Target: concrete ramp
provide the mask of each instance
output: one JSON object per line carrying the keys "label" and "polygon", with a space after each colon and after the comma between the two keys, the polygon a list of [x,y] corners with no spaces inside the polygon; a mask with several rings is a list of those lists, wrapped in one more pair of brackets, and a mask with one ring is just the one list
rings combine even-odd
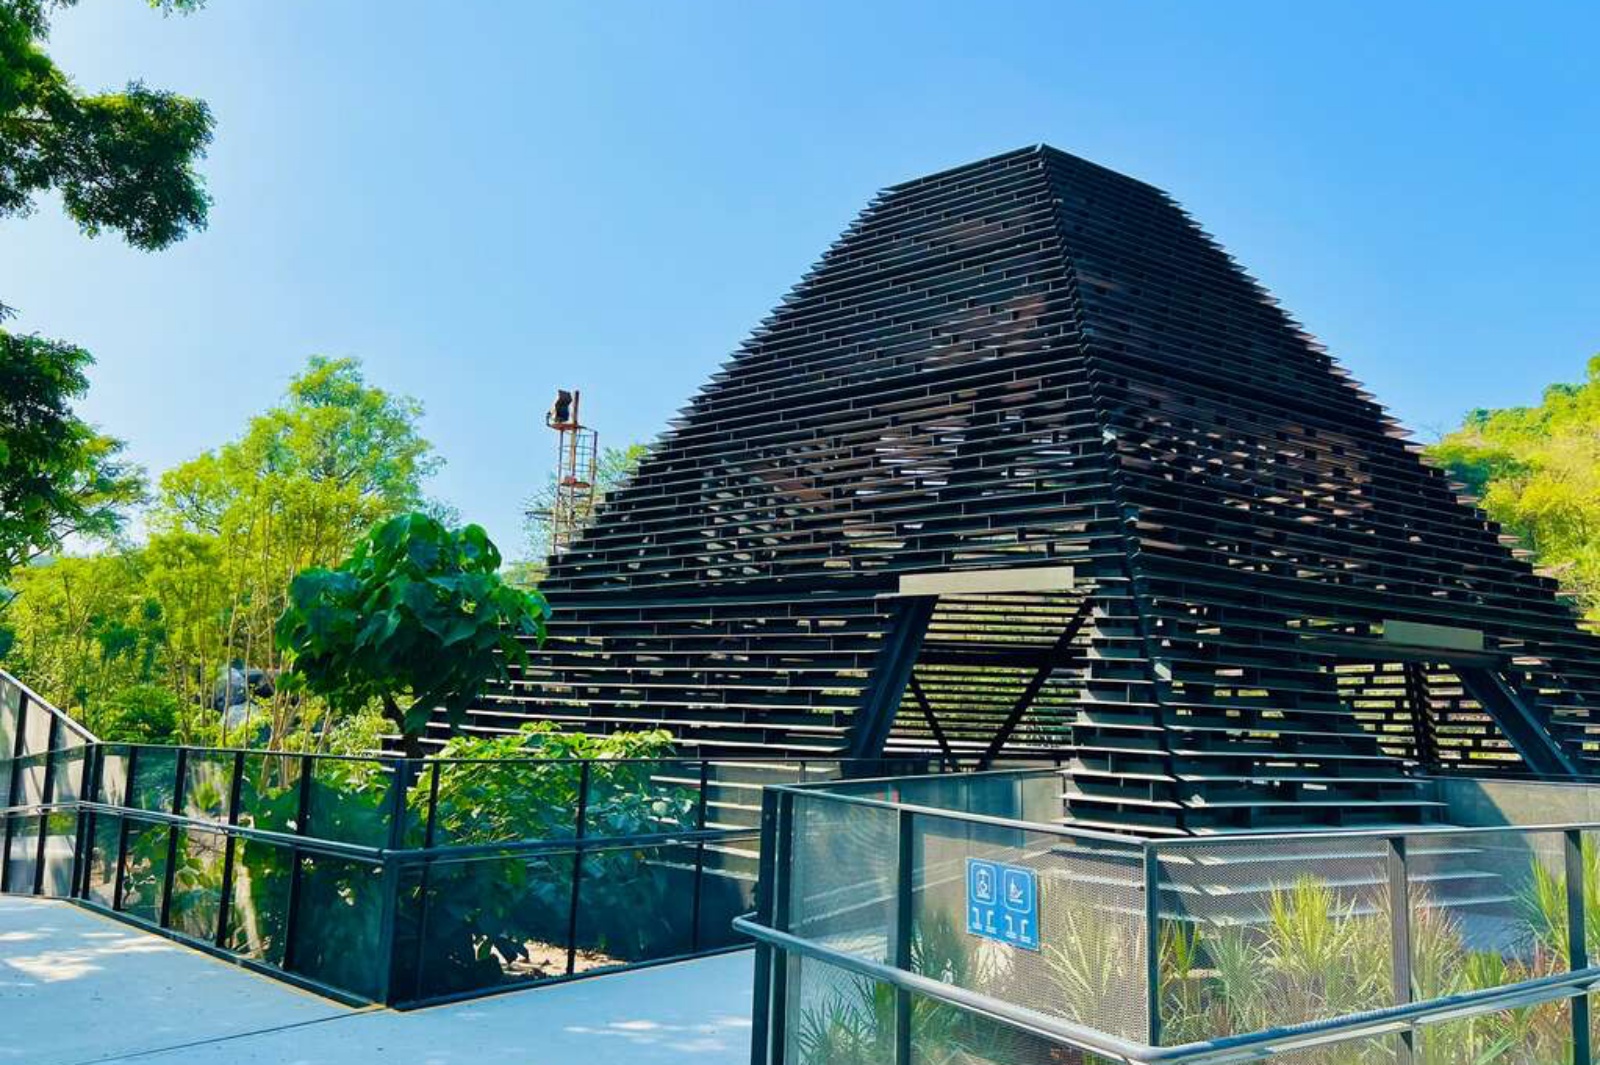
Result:
{"label": "concrete ramp", "polygon": [[0,1065],[84,1065],[109,1062],[201,1065],[465,1065],[493,1061],[514,1065],[747,1064],[752,968],[748,953],[721,956],[405,1013],[344,1007],[66,903],[0,895]]}

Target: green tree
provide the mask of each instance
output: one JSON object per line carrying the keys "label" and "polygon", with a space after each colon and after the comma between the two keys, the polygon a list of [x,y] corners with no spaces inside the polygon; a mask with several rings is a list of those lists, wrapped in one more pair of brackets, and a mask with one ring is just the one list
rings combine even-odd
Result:
{"label": "green tree", "polygon": [[499,577],[500,553],[478,525],[452,530],[426,514],[412,513],[389,519],[358,544],[352,556],[333,569],[312,568],[296,576],[290,588],[289,604],[276,626],[277,647],[291,655],[295,682],[352,715],[377,702],[400,735],[407,756],[422,756],[421,739],[436,708],[444,708],[453,727],[463,723],[467,709],[491,681],[509,679],[508,665],[527,662],[520,636],[544,640],[548,606],[540,595],[510,586]]}
{"label": "green tree", "polygon": [[[162,249],[206,223],[209,201],[195,167],[212,135],[212,120],[205,103],[131,83],[121,92],[87,94],[79,91],[44,51],[51,13],[72,5],[72,0],[0,0],[0,219],[29,214],[38,194],[52,190],[86,235],[117,230],[136,248]],[[89,355],[80,348],[34,336],[17,336],[0,328],[0,580],[25,561],[58,547],[69,535],[101,536],[120,529],[122,508],[139,499],[143,482],[120,458],[122,443],[97,433],[73,414],[69,403],[86,392]],[[162,12],[194,10],[203,0],[150,0]],[[15,634],[0,630],[0,651],[13,642]],[[0,594],[0,609],[15,597]],[[0,322],[11,312],[0,304]]]}
{"label": "green tree", "polygon": [[[131,82],[120,92],[88,94],[79,91],[44,51],[51,12],[70,6],[73,0],[0,0],[0,218],[31,212],[36,194],[51,190],[59,192],[65,210],[88,236],[110,229],[122,233],[133,246],[148,250],[163,248],[206,224],[209,201],[196,166],[212,136],[213,120],[205,103]],[[167,12],[194,10],[199,0],[152,0],[151,6]]]}
{"label": "green tree", "polygon": [[51,702],[69,711],[94,732],[102,725],[115,700],[115,692],[126,685],[160,680],[165,632],[160,604],[149,597],[144,585],[144,560],[140,551],[119,550],[88,557],[64,557],[19,571],[14,578],[18,594],[7,619],[16,636],[6,660],[8,668],[23,676]]}
{"label": "green tree", "polygon": [[1429,448],[1431,461],[1448,469],[1479,501],[1484,510],[1532,551],[1541,565],[1559,579],[1589,620],[1600,623],[1600,359],[1599,355],[1588,363],[1586,379],[1582,383],[1551,385],[1537,406],[1473,411],[1460,427]]}
{"label": "green tree", "polygon": [[71,403],[87,391],[86,367],[93,361],[83,349],[31,336],[19,336],[0,330],[0,580],[40,555],[55,550],[67,537],[109,537],[122,529],[125,510],[144,498],[144,474],[122,458],[123,443],[97,432],[73,413]]}
{"label": "green tree", "polygon": [[[283,667],[272,629],[286,605],[290,581],[303,569],[330,566],[345,557],[370,528],[389,517],[426,505],[421,484],[441,464],[418,429],[422,405],[368,385],[356,360],[314,357],[290,385],[284,402],[253,418],[242,437],[163,474],[151,518],[151,552],[166,564],[155,574],[170,590],[161,594],[176,632],[186,639],[177,664],[187,673],[179,683],[205,692],[231,661],[275,673]],[[284,695],[273,695],[264,708],[274,743],[302,729],[304,711],[317,709]]]}

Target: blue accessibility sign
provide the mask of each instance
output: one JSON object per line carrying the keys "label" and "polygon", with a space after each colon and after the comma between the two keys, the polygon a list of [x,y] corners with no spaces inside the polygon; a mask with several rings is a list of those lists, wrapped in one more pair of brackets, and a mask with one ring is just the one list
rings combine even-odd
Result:
{"label": "blue accessibility sign", "polygon": [[969,857],[967,861],[967,932],[1024,949],[1039,951],[1038,897],[1037,878],[1034,869]]}

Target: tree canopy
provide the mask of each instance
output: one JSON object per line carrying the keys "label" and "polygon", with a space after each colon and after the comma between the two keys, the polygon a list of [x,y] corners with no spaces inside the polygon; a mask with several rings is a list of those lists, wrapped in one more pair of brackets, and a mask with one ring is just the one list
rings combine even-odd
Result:
{"label": "tree canopy", "polygon": [[1534,552],[1540,565],[1558,578],[1590,621],[1600,622],[1600,358],[1591,358],[1583,382],[1549,386],[1537,406],[1472,411],[1461,426],[1428,449],[1431,458],[1465,484],[1487,513]]}
{"label": "tree canopy", "polygon": [[[51,12],[70,5],[72,0],[0,0],[0,218],[30,213],[39,192],[58,190],[65,210],[88,236],[110,229],[121,233],[135,248],[158,250],[205,226],[210,201],[196,166],[212,136],[213,120],[206,103],[132,82],[118,92],[83,93],[44,51]],[[152,0],[151,6],[167,12],[194,10],[199,0]]]}
{"label": "tree canopy", "polygon": [[[218,682],[234,666],[275,676],[284,666],[272,629],[287,604],[289,582],[304,568],[334,566],[377,523],[427,503],[423,482],[441,463],[420,431],[421,404],[370,385],[356,360],[312,358],[290,383],[283,400],[250,419],[240,436],[165,473],[149,513],[144,543],[19,569],[12,578],[16,601],[5,614],[15,645],[0,656],[44,695],[97,727],[110,720],[133,684],[159,683],[178,697],[177,735],[194,739],[201,720],[217,721]],[[247,743],[263,733],[280,747],[314,727],[320,741],[329,717],[326,706],[273,690],[221,739]],[[223,689],[224,705],[240,692]],[[127,647],[129,633],[137,635],[137,649]]]}
{"label": "tree canopy", "polygon": [[0,330],[0,579],[71,536],[107,537],[121,530],[125,509],[144,498],[143,473],[122,459],[123,443],[95,431],[73,413],[71,403],[87,391],[86,367],[93,361],[84,349],[32,336],[19,336]]}
{"label": "tree canopy", "polygon": [[498,576],[502,556],[479,525],[452,530],[426,514],[412,513],[389,519],[358,544],[351,556],[335,568],[312,568],[294,577],[288,606],[277,625],[278,648],[291,654],[293,674],[308,689],[350,713],[377,701],[400,734],[408,756],[421,756],[420,740],[435,708],[444,707],[453,726],[463,721],[466,710],[491,680],[508,678],[508,665],[527,661],[519,635],[543,640],[548,607],[541,596],[508,585]]}

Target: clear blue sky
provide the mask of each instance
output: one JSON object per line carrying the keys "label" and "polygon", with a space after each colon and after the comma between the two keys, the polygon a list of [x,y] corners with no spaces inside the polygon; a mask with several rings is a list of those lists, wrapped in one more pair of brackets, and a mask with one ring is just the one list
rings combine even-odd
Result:
{"label": "clear blue sky", "polygon": [[1600,16],[1592,3],[987,3],[431,2],[392,0],[217,0],[195,17],[162,19],[135,0],[87,0],[56,18],[53,53],[89,89],[137,78],[209,100],[219,124],[206,172],[215,201],[210,230],[162,254],[137,254],[112,237],[84,240],[49,202],[31,220],[0,222],[0,298],[24,312],[15,325],[84,344],[99,358],[87,412],[155,473],[237,433],[312,353],[361,356],[373,382],[425,401],[426,432],[449,463],[432,488],[510,548],[518,539],[520,498],[547,475],[552,446],[538,419],[556,385],[578,385],[605,443],[649,440],[880,186],[1029,143],[1048,142],[1168,189],[1406,422],[1427,436],[1476,406],[1534,402],[1547,382],[1576,378],[1600,344]]}

